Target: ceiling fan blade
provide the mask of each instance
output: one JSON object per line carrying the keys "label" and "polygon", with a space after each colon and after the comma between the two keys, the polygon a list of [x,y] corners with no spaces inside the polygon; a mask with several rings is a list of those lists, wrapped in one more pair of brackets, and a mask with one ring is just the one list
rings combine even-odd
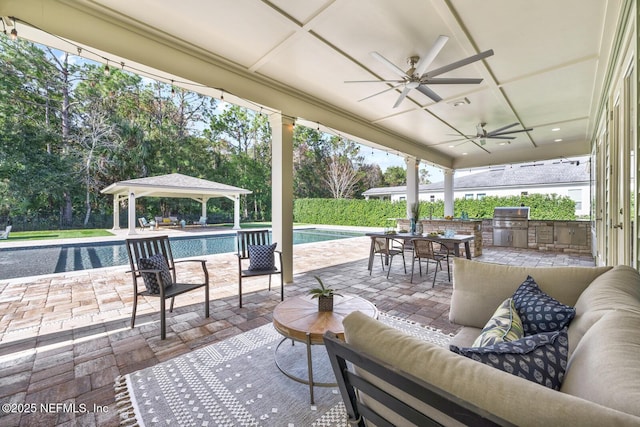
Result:
{"label": "ceiling fan blade", "polygon": [[443,99],[432,90],[426,86],[422,85],[419,85],[416,89],[431,99],[435,102],[439,102]]}
{"label": "ceiling fan blade", "polygon": [[348,81],[344,81],[344,83],[393,83],[397,84],[400,83],[404,83],[404,80],[352,80]]}
{"label": "ceiling fan blade", "polygon": [[441,34],[434,43],[428,52],[419,61],[417,65],[415,70],[418,75],[422,75],[431,64],[436,57],[450,38]]}
{"label": "ceiling fan blade", "polygon": [[405,71],[401,69],[394,64],[383,56],[377,52],[373,51],[373,52],[369,53],[376,59],[396,74],[404,78],[405,77],[411,77],[406,75]]}
{"label": "ceiling fan blade", "polygon": [[398,84],[398,85],[388,88],[384,90],[368,96],[357,101],[360,102],[369,99],[376,96],[387,92],[393,90],[402,85],[403,84]]}
{"label": "ceiling fan blade", "polygon": [[434,79],[428,78],[423,84],[479,84],[484,80],[481,78],[432,78]]}
{"label": "ceiling fan blade", "polygon": [[529,129],[524,129],[511,131],[495,133],[496,132],[490,132],[489,131],[488,136],[495,136],[506,135],[514,133],[528,132],[534,130],[531,128],[527,128]]}
{"label": "ceiling fan blade", "polygon": [[430,78],[464,66],[477,61],[493,55],[494,54],[493,50],[488,50],[486,51],[455,62],[432,71],[426,73],[426,77]]}
{"label": "ceiling fan blade", "polygon": [[517,138],[514,136],[498,136],[490,134],[486,134],[488,135],[483,138],[500,139],[507,139],[511,140]]}
{"label": "ceiling fan blade", "polygon": [[407,95],[411,89],[412,88],[406,87],[404,89],[398,98],[396,102],[393,107],[394,108],[398,107],[406,97]]}
{"label": "ceiling fan blade", "polygon": [[520,123],[517,122],[510,124],[494,130],[487,133],[492,134],[496,134],[501,132],[505,130],[513,127],[519,124]]}

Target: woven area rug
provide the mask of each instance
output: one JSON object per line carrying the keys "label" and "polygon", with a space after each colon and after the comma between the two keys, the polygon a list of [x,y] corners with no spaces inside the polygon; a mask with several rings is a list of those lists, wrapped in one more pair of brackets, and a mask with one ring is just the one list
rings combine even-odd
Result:
{"label": "woven area rug", "polygon": [[[122,426],[152,426],[161,425],[184,426],[347,426],[346,415],[337,387],[314,387],[315,404],[310,403],[309,386],[286,377],[275,365],[274,356],[286,372],[302,378],[307,378],[306,352],[304,344],[287,341],[278,347],[283,337],[269,324],[148,368],[116,378],[116,400]],[[442,346],[449,344],[450,336],[433,329],[380,313],[379,320],[407,333]],[[324,346],[312,346],[314,377],[315,382],[335,382]]]}

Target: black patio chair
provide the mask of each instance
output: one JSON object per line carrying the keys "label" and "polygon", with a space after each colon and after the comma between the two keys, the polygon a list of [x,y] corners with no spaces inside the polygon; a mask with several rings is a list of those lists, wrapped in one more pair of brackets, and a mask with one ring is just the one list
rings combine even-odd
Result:
{"label": "black patio chair", "polygon": [[[243,278],[253,277],[269,275],[269,290],[271,290],[271,279],[272,275],[280,275],[281,301],[284,300],[284,292],[282,254],[280,251],[275,250],[276,243],[271,243],[271,237],[268,230],[248,230],[237,232],[237,249],[239,280],[239,307],[242,307],[242,286]],[[275,254],[278,254],[279,265],[275,263]],[[247,261],[250,261],[247,267]]]}
{"label": "black patio chair", "polygon": [[[389,278],[389,275],[393,259],[396,255],[401,255],[403,260],[404,272],[407,273],[406,268],[406,263],[404,254],[405,248],[404,249],[405,244],[403,240],[399,239],[386,238],[382,237],[374,237],[374,254],[380,254],[382,268],[384,272],[384,264],[386,259],[389,258],[389,263],[386,277]],[[372,270],[370,270],[370,275],[372,274]]]}
{"label": "black patio chair", "polygon": [[421,239],[412,239],[413,247],[413,254],[411,274],[411,278],[410,283],[412,283],[414,272],[415,261],[418,260],[420,276],[422,276],[422,260],[425,260],[427,264],[425,274],[428,274],[429,264],[430,261],[436,262],[432,287],[434,287],[438,269],[438,265],[442,271],[442,261],[447,262],[447,270],[450,282],[449,252],[442,252],[434,250],[434,242],[429,240]]}
{"label": "black patio chair", "polygon": [[[169,312],[173,312],[174,298],[178,295],[204,287],[205,299],[205,317],[209,318],[209,277],[205,260],[198,260],[192,259],[174,261],[168,236],[155,236],[147,238],[126,239],[126,245],[130,264],[134,290],[134,296],[131,323],[131,328],[134,328],[138,297],[140,295],[156,296],[160,298],[161,324],[161,340],[166,339],[166,308],[165,301],[170,298],[171,302]],[[197,283],[176,283],[176,276],[175,263],[196,262],[201,263],[204,275],[204,281]],[[144,290],[139,285],[139,278],[144,281]]]}

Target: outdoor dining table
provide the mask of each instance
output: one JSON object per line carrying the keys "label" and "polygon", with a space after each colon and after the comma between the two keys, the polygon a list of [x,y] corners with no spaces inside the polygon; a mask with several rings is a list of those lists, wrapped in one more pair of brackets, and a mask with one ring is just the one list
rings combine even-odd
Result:
{"label": "outdoor dining table", "polygon": [[453,247],[453,252],[456,257],[460,257],[460,245],[464,244],[466,258],[471,259],[470,242],[474,240],[474,235],[468,235],[456,234],[450,237],[446,237],[442,235],[415,234],[411,233],[396,233],[374,232],[365,234],[371,238],[371,242],[368,266],[368,270],[371,271],[373,264],[375,252],[375,238],[387,238],[387,245],[391,239],[397,239],[405,241],[409,241],[413,239],[417,239],[428,240],[442,244],[448,248]]}

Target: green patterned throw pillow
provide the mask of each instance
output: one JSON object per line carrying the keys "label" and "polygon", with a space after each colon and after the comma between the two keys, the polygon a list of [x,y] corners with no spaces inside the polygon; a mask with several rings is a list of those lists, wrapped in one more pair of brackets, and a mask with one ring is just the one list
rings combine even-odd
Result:
{"label": "green patterned throw pillow", "polygon": [[485,326],[480,334],[473,343],[472,347],[482,347],[492,345],[497,343],[514,341],[522,338],[524,334],[522,322],[511,297],[502,302]]}

